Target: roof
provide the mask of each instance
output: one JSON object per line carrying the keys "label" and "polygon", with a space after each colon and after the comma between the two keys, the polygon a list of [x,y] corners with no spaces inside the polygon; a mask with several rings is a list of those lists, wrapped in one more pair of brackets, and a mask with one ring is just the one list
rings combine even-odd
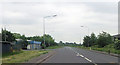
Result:
{"label": "roof", "polygon": [[113,37],[120,37],[120,34],[116,34],[118,35],[113,35]]}
{"label": "roof", "polygon": [[5,44],[11,44],[11,42],[5,41],[0,41],[0,43]]}
{"label": "roof", "polygon": [[22,39],[16,39],[16,41],[22,41]]}
{"label": "roof", "polygon": [[41,42],[35,41],[27,41],[31,44],[41,44]]}

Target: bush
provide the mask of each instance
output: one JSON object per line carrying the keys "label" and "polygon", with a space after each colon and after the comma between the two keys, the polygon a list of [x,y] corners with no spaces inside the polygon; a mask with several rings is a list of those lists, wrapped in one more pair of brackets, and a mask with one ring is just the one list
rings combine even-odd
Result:
{"label": "bush", "polygon": [[115,42],[115,46],[114,44],[115,49],[120,50],[120,40],[116,39]]}
{"label": "bush", "polygon": [[44,44],[42,44],[42,49],[45,49],[46,47],[46,45]]}
{"label": "bush", "polygon": [[109,33],[103,32],[104,33],[100,33],[98,36],[98,38],[97,43],[100,48],[103,48],[105,46],[113,43],[112,38],[112,37]]}

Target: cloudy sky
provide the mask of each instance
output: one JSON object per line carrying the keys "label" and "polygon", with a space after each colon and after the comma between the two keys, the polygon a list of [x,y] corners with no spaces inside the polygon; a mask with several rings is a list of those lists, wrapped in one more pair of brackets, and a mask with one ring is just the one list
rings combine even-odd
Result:
{"label": "cloudy sky", "polygon": [[[6,27],[7,29],[8,30],[17,33],[24,34],[27,36],[33,36],[38,35],[42,36],[43,34],[43,17],[47,16],[51,16],[55,14],[58,16],[54,17],[45,18],[46,28],[46,34],[50,34],[57,42],[61,40],[65,42],[75,42],[80,43],[85,35],[87,35],[93,32],[97,35],[102,31],[104,31],[108,32],[112,35],[117,34],[118,30],[118,4],[117,0],[102,0],[98,1],[92,0],[94,1],[84,0],[79,1],[77,0],[59,0],[61,1],[55,0],[44,0],[22,0],[5,0],[1,3],[0,4],[0,20],[3,22],[0,22],[1,26],[0,24],[1,27]],[[80,27],[83,26],[85,27]]]}

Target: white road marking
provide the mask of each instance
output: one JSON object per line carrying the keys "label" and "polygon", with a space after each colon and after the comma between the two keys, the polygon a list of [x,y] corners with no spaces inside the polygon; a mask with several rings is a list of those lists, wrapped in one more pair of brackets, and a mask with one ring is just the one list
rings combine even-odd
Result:
{"label": "white road marking", "polygon": [[79,56],[83,57],[85,56],[81,55]]}
{"label": "white road marking", "polygon": [[84,56],[71,48],[70,49],[77,54],[75,55],[78,56],[79,56],[83,58],[89,62],[93,63],[94,65],[98,65],[96,63]]}
{"label": "white road marking", "polygon": [[78,52],[76,56],[79,56],[80,54]]}
{"label": "white road marking", "polygon": [[84,57],[87,61],[91,62],[93,61],[89,59],[85,57]]}

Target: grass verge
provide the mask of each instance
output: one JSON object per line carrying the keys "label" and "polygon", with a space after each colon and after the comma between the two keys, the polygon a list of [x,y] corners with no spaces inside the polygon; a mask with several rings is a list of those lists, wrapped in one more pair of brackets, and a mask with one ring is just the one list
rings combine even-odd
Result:
{"label": "grass verge", "polygon": [[45,54],[49,52],[47,51],[42,51],[44,50],[41,51],[35,50],[33,51],[23,51],[10,53],[3,55],[2,59],[2,63],[18,63],[25,62],[33,58],[41,55],[41,54]]}
{"label": "grass verge", "polygon": [[117,50],[113,48],[105,48],[107,47],[100,48],[94,47],[90,47],[78,46],[72,46],[70,47],[75,47],[85,49],[91,50],[89,49],[94,50],[104,52],[108,52],[109,49],[110,51],[110,53],[119,54],[120,54],[120,50]]}

